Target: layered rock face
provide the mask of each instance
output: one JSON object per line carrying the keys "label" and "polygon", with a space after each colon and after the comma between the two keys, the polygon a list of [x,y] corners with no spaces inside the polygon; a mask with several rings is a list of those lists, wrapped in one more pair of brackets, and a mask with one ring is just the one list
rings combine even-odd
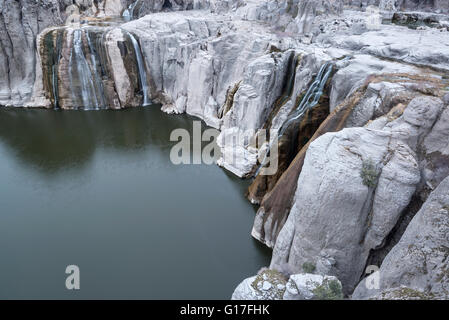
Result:
{"label": "layered rock face", "polygon": [[33,100],[29,105],[67,109],[104,109],[108,108],[117,109],[124,107],[149,105],[148,83],[145,65],[139,43],[133,34],[121,29],[108,26],[95,26],[95,20],[82,27],[78,27],[73,25],[49,30],[43,33],[38,37],[37,44],[39,49],[38,78],[42,80],[36,82]]}
{"label": "layered rock face", "polygon": [[[298,185],[292,210],[276,241],[271,267],[289,273],[297,272],[302,263],[311,262],[316,264],[321,273],[336,275],[342,282],[346,293],[351,292],[362,274],[371,250],[381,247],[415,193],[422,185],[432,185],[425,171],[427,152],[426,141],[436,133],[432,131],[446,110],[441,99],[427,96],[418,96],[410,102],[401,116],[393,121],[395,114],[400,113],[403,106],[398,105],[388,114],[379,118],[362,128],[350,128],[334,133],[328,133],[317,139],[309,146],[298,181]],[[438,169],[447,171],[447,163]],[[449,137],[447,130],[444,135]]]}
{"label": "layered rock face", "polygon": [[[36,78],[39,82],[39,77],[36,77],[36,63],[38,50],[36,44],[37,36],[48,27],[63,25],[70,22],[80,22],[80,17],[97,16],[109,16],[120,15],[129,1],[123,0],[98,0],[94,1],[90,0],[80,1],[48,0],[40,1],[22,0],[18,1],[12,0],[1,0],[0,5],[0,27],[1,41],[0,62],[0,105],[22,106],[30,100]],[[37,71],[40,75],[40,65]]]}
{"label": "layered rock face", "polygon": [[343,0],[345,4],[350,6],[363,8],[372,5],[378,6],[382,9],[390,10],[411,11],[431,11],[440,13],[445,13],[449,12],[449,5],[447,1],[443,0]]}
{"label": "layered rock face", "polygon": [[[425,291],[420,280],[398,281],[399,273],[389,262],[404,256],[390,249],[412,241],[408,233],[417,232],[409,222],[427,197],[449,175],[449,119],[448,102],[449,39],[445,21],[448,8],[445,1],[434,1],[252,0],[168,0],[40,1],[0,1],[1,50],[0,55],[0,105],[71,109],[117,109],[159,103],[166,113],[187,113],[198,117],[222,132],[217,140],[223,154],[218,163],[239,177],[256,176],[247,196],[252,202],[260,204],[252,232],[254,237],[274,249],[270,270],[244,281],[235,294],[235,298],[315,299],[322,290],[329,292],[329,279],[339,281],[346,295],[351,294],[363,275],[367,264],[378,260],[388,275],[380,290],[372,293],[357,289],[354,298],[378,297],[389,288],[404,286]],[[277,170],[271,175],[260,174],[271,162],[264,163],[263,150],[267,156],[278,149],[279,153]],[[267,129],[269,140],[260,146],[257,136]],[[390,17],[396,12],[398,21],[382,24],[382,15]],[[424,10],[432,13],[404,13],[400,10]],[[427,23],[428,15],[437,16],[438,23]],[[420,24],[409,25],[409,17],[416,17]],[[437,280],[432,275],[424,279],[432,283]],[[441,296],[443,289],[430,292]],[[438,256],[434,265],[442,266]],[[312,264],[314,271],[303,270]],[[273,142],[278,137],[279,149]]]}
{"label": "layered rock face", "polygon": [[59,25],[63,23],[65,19],[65,12],[60,8],[64,6],[63,1],[47,0],[38,2],[29,0],[16,1],[10,0],[2,0],[0,3],[0,39],[1,43],[0,60],[0,105],[22,105],[26,100],[30,98],[35,78],[35,40],[37,35],[48,26]]}

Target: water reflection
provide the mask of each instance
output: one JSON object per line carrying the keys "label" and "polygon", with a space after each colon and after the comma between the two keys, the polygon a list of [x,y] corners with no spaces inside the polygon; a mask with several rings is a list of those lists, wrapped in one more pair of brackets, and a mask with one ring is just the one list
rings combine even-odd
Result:
{"label": "water reflection", "polygon": [[[250,236],[254,215],[251,204],[243,197],[249,182],[237,179],[214,165],[195,165],[175,166],[168,160],[172,144],[169,139],[172,130],[182,128],[193,131],[192,117],[165,115],[155,106],[118,111],[66,111],[11,109],[0,109],[0,268],[0,299],[165,299],[228,299],[236,285],[243,279],[254,274],[269,263],[269,252]],[[65,267],[70,264],[77,264],[81,270],[81,290],[74,292],[65,289]]]}
{"label": "water reflection", "polygon": [[[0,110],[0,141],[10,148],[19,160],[46,174],[54,174],[61,170],[68,168],[75,169],[82,169],[89,163],[98,148],[110,148],[117,152],[131,152],[135,153],[144,152],[149,146],[169,159],[169,152],[174,143],[169,141],[171,131],[178,128],[184,128],[191,132],[193,118],[186,116],[178,117],[165,114],[159,111],[159,106],[155,105],[144,109],[130,109],[118,111],[106,110],[99,112],[42,110],[32,110],[9,108]],[[206,129],[203,123],[202,130]]]}

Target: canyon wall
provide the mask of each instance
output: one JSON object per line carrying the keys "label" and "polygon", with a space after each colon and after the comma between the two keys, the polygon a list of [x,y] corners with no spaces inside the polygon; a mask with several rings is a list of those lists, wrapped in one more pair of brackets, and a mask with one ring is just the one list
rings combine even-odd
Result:
{"label": "canyon wall", "polygon": [[[276,270],[276,281],[289,288],[288,297],[305,297],[292,289],[304,279],[319,277],[320,282],[337,279],[344,293],[349,296],[357,286],[355,298],[379,297],[380,292],[366,293],[359,285],[368,264],[377,263],[390,280],[383,283],[381,290],[423,282],[401,282],[393,265],[405,245],[412,242],[410,234],[416,234],[415,215],[423,203],[434,203],[437,196],[427,198],[431,192],[439,194],[439,186],[449,173],[448,128],[449,79],[449,30],[444,15],[437,15],[437,22],[411,26],[380,23],[382,16],[374,16],[367,5],[379,5],[382,10],[392,13],[397,10],[423,10],[439,13],[447,12],[447,3],[435,1],[379,1],[299,0],[279,1],[241,0],[41,1],[0,1],[1,50],[0,55],[0,105],[72,109],[116,109],[160,103],[165,113],[189,113],[221,131],[217,142],[223,152],[218,164],[240,177],[255,177],[247,198],[260,205],[252,232],[254,237],[274,250],[270,268]],[[256,136],[263,129],[270,130],[270,138],[279,137],[279,163],[276,174],[260,175],[262,151],[269,152],[272,144],[256,145]],[[251,283],[261,279],[256,276],[242,285],[237,297],[282,297],[278,293],[262,295],[252,290]],[[437,238],[438,246],[447,245],[448,238]]]}

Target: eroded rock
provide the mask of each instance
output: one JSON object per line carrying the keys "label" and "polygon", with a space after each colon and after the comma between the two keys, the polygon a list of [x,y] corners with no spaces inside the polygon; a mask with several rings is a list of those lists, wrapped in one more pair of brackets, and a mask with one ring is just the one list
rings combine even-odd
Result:
{"label": "eroded rock", "polygon": [[[381,265],[380,270],[361,282],[357,287],[352,297],[354,299],[447,299],[449,294],[448,257],[449,239],[448,235],[449,227],[449,178],[446,178],[431,194],[420,210],[413,219],[399,242],[389,253]],[[377,288],[365,283],[378,283]],[[378,280],[374,281],[375,276]]]}

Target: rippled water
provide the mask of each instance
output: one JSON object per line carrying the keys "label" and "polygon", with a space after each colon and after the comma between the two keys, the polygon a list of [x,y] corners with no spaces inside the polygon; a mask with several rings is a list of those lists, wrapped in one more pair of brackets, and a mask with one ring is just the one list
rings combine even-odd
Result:
{"label": "rippled water", "polygon": [[[0,109],[0,298],[62,298],[111,298],[228,299],[235,287],[243,278],[255,274],[259,268],[268,264],[268,252],[250,236],[255,210],[243,196],[248,183],[237,179],[216,166],[200,165],[174,166],[169,160],[170,149],[174,142],[169,142],[170,132],[176,128],[185,128],[191,131],[193,118],[186,116],[170,116],[162,113],[156,105],[148,108],[131,109],[120,111],[61,111],[14,109]],[[78,292],[65,289],[65,267],[72,264],[79,265],[81,273],[81,288]]]}

